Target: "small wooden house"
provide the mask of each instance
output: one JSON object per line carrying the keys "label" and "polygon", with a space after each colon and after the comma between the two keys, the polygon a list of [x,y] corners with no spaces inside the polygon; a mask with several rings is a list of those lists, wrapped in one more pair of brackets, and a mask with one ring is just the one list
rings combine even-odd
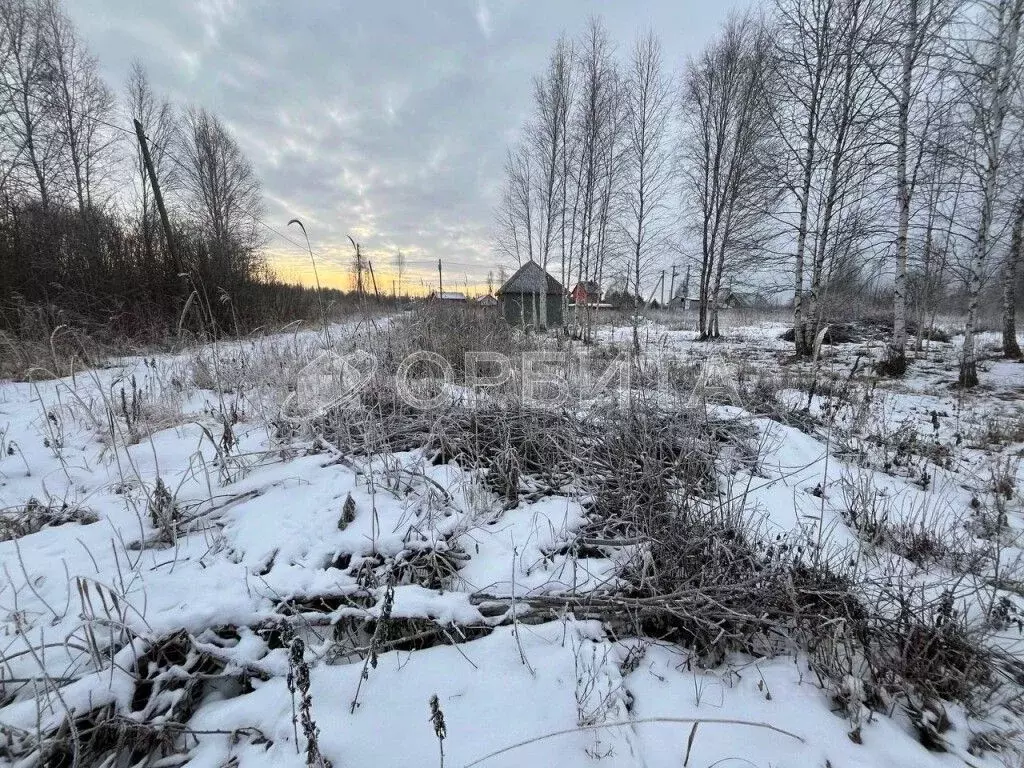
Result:
{"label": "small wooden house", "polygon": [[433,291],[429,294],[428,299],[433,300],[439,300],[446,304],[456,303],[463,304],[467,302],[467,299],[465,294],[461,292],[452,292],[446,291],[439,294],[437,291]]}
{"label": "small wooden house", "polygon": [[498,306],[498,300],[494,296],[486,295],[481,297],[476,300],[476,304],[481,307],[494,308]]}
{"label": "small wooden house", "polygon": [[681,292],[677,292],[677,295],[670,300],[668,304],[668,309],[680,309],[685,311],[699,306],[699,297],[695,296],[687,296]]}
{"label": "small wooden house", "polygon": [[563,325],[563,305],[564,289],[558,281],[549,274],[538,264],[531,260],[521,266],[496,293],[503,315],[510,324],[524,327],[529,326],[540,328],[559,327]]}
{"label": "small wooden house", "polygon": [[729,289],[720,301],[720,305],[725,308],[734,309],[739,309],[752,307],[756,302],[756,296],[749,294],[736,292]]}
{"label": "small wooden house", "polygon": [[571,295],[573,302],[577,305],[589,304],[594,305],[599,304],[601,300],[601,288],[595,281],[580,281],[573,289]]}

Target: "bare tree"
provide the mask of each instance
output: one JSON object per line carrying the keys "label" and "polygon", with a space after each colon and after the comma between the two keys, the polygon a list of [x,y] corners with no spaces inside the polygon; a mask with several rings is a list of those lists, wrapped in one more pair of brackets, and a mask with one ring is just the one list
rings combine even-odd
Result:
{"label": "bare tree", "polygon": [[262,214],[262,200],[260,184],[249,161],[220,119],[203,109],[189,108],[185,116],[185,124],[181,141],[183,181],[188,211],[199,221],[214,243],[217,258],[230,260],[232,268],[248,274],[255,251],[261,242],[255,219]]}
{"label": "bare tree", "polygon": [[397,275],[398,289],[399,294],[402,294],[404,290],[404,280],[407,269],[407,260],[404,254],[399,249],[395,255],[393,262],[394,267]]}
{"label": "bare tree", "polygon": [[1016,308],[1017,298],[1016,289],[1020,274],[1021,263],[1024,259],[1024,189],[1018,195],[1014,213],[1010,246],[1006,258],[1004,266],[1002,298],[1003,319],[1002,326],[1004,358],[1020,359],[1022,355],[1016,332]]}
{"label": "bare tree", "polygon": [[505,179],[497,212],[497,230],[496,247],[500,254],[510,261],[514,259],[517,264],[535,260],[536,217],[534,211],[533,162],[528,145],[521,143],[507,151],[505,163]]}
{"label": "bare tree", "polygon": [[688,65],[684,86],[682,159],[693,203],[699,208],[696,224],[700,239],[698,331],[702,339],[717,336],[721,292],[728,260],[736,267],[739,255],[760,251],[764,241],[763,227],[779,196],[779,184],[772,168],[777,155],[769,84],[774,72],[766,31],[759,20],[750,16],[735,16],[726,23],[719,38],[710,45],[699,58]]}
{"label": "bare tree", "polygon": [[[16,146],[9,135],[9,126],[14,113],[16,92],[9,81],[9,68],[13,59],[13,45],[10,24],[0,22],[0,193],[7,191],[7,184],[15,169],[21,153],[21,148]],[[11,19],[14,15],[14,0],[0,0],[0,18]]]}
{"label": "bare tree", "polygon": [[889,86],[890,68],[881,67],[879,81],[895,108],[896,116],[895,144],[896,148],[895,178],[898,219],[896,238],[896,265],[893,296],[893,329],[887,353],[885,368],[892,375],[902,375],[906,368],[907,322],[906,288],[912,202],[925,141],[934,115],[933,95],[936,82],[934,63],[945,44],[943,33],[949,24],[956,6],[951,0],[896,0],[889,9],[894,21],[887,27],[897,32],[890,42],[898,49],[893,59],[898,60],[899,74],[896,87]]}
{"label": "bare tree", "polygon": [[[180,181],[177,166],[167,151],[177,143],[177,123],[173,107],[168,100],[159,100],[154,93],[145,70],[140,61],[134,60],[125,85],[125,107],[129,120],[137,120],[142,124],[149,141],[150,156],[165,197],[177,188]],[[136,143],[133,147],[133,176],[140,213],[139,221],[145,250],[148,256],[152,254],[158,226],[158,214],[149,176],[144,165],[141,149]]]}
{"label": "bare tree", "polygon": [[41,8],[41,23],[48,41],[48,79],[53,101],[53,118],[61,149],[61,171],[68,180],[81,215],[85,217],[94,204],[94,194],[98,183],[110,169],[112,158],[111,149],[117,137],[107,126],[114,109],[114,96],[100,76],[98,62],[85,48],[75,29],[55,0],[46,0]]}
{"label": "bare tree", "polygon": [[5,66],[0,71],[0,90],[5,91],[9,99],[2,117],[4,121],[3,132],[13,149],[14,174],[25,187],[34,187],[43,211],[49,208],[53,195],[61,148],[53,127],[54,104],[51,89],[50,47],[45,32],[42,9],[36,0],[7,0],[0,19],[3,30]]}
{"label": "bare tree", "polygon": [[496,213],[496,250],[510,262],[536,261],[547,269],[558,251],[563,285],[575,280],[600,282],[607,262],[617,253],[618,220],[624,155],[622,138],[624,125],[623,90],[608,33],[599,18],[592,18],[577,44],[562,38],[554,46],[545,74],[534,82],[534,111],[524,128],[524,139],[509,150],[505,165],[505,179]]}
{"label": "bare tree", "polygon": [[[864,241],[872,235],[873,202],[870,198],[877,145],[870,129],[885,109],[876,76],[879,43],[885,23],[879,0],[777,0],[778,29],[776,53],[781,69],[778,98],[781,104],[779,134],[785,143],[790,160],[787,185],[798,209],[793,227],[796,246],[794,264],[794,334],[797,355],[808,355],[825,311],[830,260],[863,254]],[[808,257],[810,261],[810,283],[805,282]]]}
{"label": "bare tree", "polygon": [[[672,183],[668,139],[669,121],[671,114],[671,85],[663,70],[661,45],[652,30],[636,39],[627,68],[624,86],[626,125],[625,154],[625,206],[626,212],[625,233],[630,246],[632,273],[637,295],[641,293],[641,282],[657,250],[666,243],[667,234],[667,201]],[[639,354],[638,324],[634,322],[634,346]]]}
{"label": "bare tree", "polygon": [[523,130],[523,139],[507,152],[505,166],[505,181],[497,212],[497,250],[507,259],[521,263],[532,260],[547,268],[558,241],[558,230],[562,227],[562,258],[563,280],[565,270],[564,247],[565,161],[563,155],[567,145],[564,133],[568,126],[569,103],[572,72],[572,48],[563,37],[557,43],[551,55],[546,73],[534,80],[533,95],[534,109]]}
{"label": "bare tree", "polygon": [[1015,129],[1012,134],[1007,153],[1009,199],[1008,206],[1011,223],[1010,240],[1002,266],[1002,329],[1004,357],[1011,359],[1022,359],[1022,352],[1017,338],[1016,317],[1017,302],[1019,298],[1018,289],[1021,277],[1021,264],[1024,259],[1024,77],[1017,76],[1010,107]]}
{"label": "bare tree", "polygon": [[974,338],[986,259],[989,250],[993,214],[996,206],[1004,151],[1004,135],[1011,94],[1019,72],[1018,47],[1024,13],[1024,0],[999,0],[981,24],[982,34],[972,42],[967,52],[967,68],[964,94],[977,134],[980,155],[979,172],[979,203],[978,224],[973,239],[968,284],[968,306],[959,377],[961,387],[977,386],[977,356]]}
{"label": "bare tree", "polygon": [[566,129],[569,107],[570,83],[572,67],[572,49],[566,38],[560,38],[550,58],[547,73],[534,81],[535,117],[527,126],[527,139],[536,172],[532,189],[536,199],[537,260],[546,270],[550,257],[556,226],[561,216],[564,182],[562,153],[566,147],[562,132]]}
{"label": "bare tree", "polygon": [[[614,212],[614,198],[618,191],[622,161],[621,151],[622,105],[620,79],[613,55],[613,46],[602,21],[592,16],[577,48],[578,96],[572,127],[575,137],[577,169],[574,173],[577,199],[574,205],[578,210],[578,243],[576,257],[576,279],[600,284],[604,265],[609,253],[609,226]],[[588,308],[584,321],[585,339],[590,339],[594,315]]]}
{"label": "bare tree", "polygon": [[[838,70],[839,62],[830,37],[831,18],[834,4],[833,0],[776,0],[779,23],[777,54],[783,76],[778,81],[780,87],[778,97],[786,109],[781,113],[780,134],[787,141],[795,177],[787,181],[798,207],[794,264],[794,336],[797,355],[810,353],[810,340],[806,333],[804,313],[804,276],[814,176],[819,160],[819,131],[827,107],[831,84]],[[787,128],[794,125],[798,132],[793,136]]]}
{"label": "bare tree", "polygon": [[[565,92],[562,98],[565,108],[560,114],[561,126],[559,132],[561,146],[559,151],[560,171],[559,235],[561,283],[568,288],[572,284],[573,256],[576,237],[580,185],[579,166],[577,162],[578,139],[573,129],[577,95],[577,57],[574,43],[570,40],[566,44],[568,64],[561,82]],[[568,293],[563,298],[563,313],[568,302]]]}
{"label": "bare tree", "polygon": [[946,292],[946,279],[954,262],[953,255],[958,239],[954,228],[961,217],[966,196],[965,181],[968,167],[964,160],[970,149],[969,142],[965,137],[956,102],[945,97],[946,82],[941,82],[933,91],[936,103],[941,105],[928,119],[928,131],[920,142],[916,185],[920,190],[921,209],[919,227],[910,231],[908,250],[917,256],[914,265],[916,272],[913,283],[908,279],[908,299],[912,296],[916,311],[918,331],[917,348],[923,350],[926,334],[929,339],[932,333],[925,329],[934,327],[938,306]]}

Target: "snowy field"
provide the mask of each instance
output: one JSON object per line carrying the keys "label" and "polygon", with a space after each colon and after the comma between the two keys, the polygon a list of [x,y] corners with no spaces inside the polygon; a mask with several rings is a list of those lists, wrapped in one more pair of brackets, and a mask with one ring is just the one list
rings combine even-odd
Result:
{"label": "snowy field", "polygon": [[[291,333],[112,362],[65,379],[0,383],[0,764],[23,766],[494,766],[1019,766],[1024,764],[1024,531],[1021,454],[1024,449],[1024,364],[984,359],[976,392],[955,390],[957,343],[930,342],[902,382],[877,381],[870,370],[883,346],[870,340],[824,347],[819,361],[792,362],[782,323],[727,326],[722,341],[698,344],[682,324],[645,323],[630,393],[648,409],[635,431],[605,392],[553,410],[514,405],[515,381],[494,395],[454,383],[442,408],[420,412],[385,397],[386,362],[354,399],[318,410],[302,398],[325,341],[315,332]],[[684,562],[654,530],[695,532],[658,518],[642,492],[647,455],[684,446],[657,465],[657,505],[712,532]],[[395,360],[407,320],[332,327],[332,346]],[[632,328],[602,325],[595,345],[584,350],[547,339],[528,342],[607,361],[633,344]]]}

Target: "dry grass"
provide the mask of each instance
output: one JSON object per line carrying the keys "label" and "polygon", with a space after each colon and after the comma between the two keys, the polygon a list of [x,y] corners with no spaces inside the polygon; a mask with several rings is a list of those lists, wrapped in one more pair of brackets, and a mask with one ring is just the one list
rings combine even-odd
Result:
{"label": "dry grass", "polygon": [[86,525],[98,521],[97,515],[88,510],[63,503],[59,505],[42,503],[32,497],[23,505],[0,510],[0,541],[8,541],[35,533],[45,528],[73,523]]}
{"label": "dry grass", "polygon": [[[530,613],[517,617],[513,601],[484,594],[470,596],[488,621],[480,625],[442,626],[428,619],[379,621],[369,611],[386,603],[388,590],[410,583],[437,590],[454,588],[469,554],[460,548],[458,530],[392,556],[340,557],[324,566],[346,571],[358,584],[356,591],[291,597],[278,605],[279,623],[250,628],[278,648],[285,628],[317,622],[335,628],[331,660],[367,662],[374,654],[398,648],[416,649],[479,637],[500,623],[549,621],[571,611],[578,618],[598,618],[616,634],[662,640],[692,650],[701,665],[721,665],[733,651],[758,656],[794,654],[806,660],[846,713],[856,739],[866,711],[904,709],[928,747],[943,745],[942,702],[961,701],[973,712],[1021,705],[1020,665],[991,640],[1016,620],[1016,604],[1003,585],[1017,577],[1011,571],[986,582],[1003,525],[990,543],[978,543],[959,521],[930,509],[906,510],[874,487],[867,473],[845,480],[845,522],[864,545],[859,553],[802,533],[769,536],[746,498],[762,457],[757,430],[744,419],[711,419],[697,369],[669,360],[666,394],[637,390],[610,406],[551,408],[524,403],[515,384],[426,411],[405,404],[390,377],[407,351],[426,348],[463,373],[466,351],[493,351],[513,358],[545,344],[558,347],[554,337],[524,337],[488,316],[434,308],[407,318],[333,337],[336,352],[371,347],[382,363],[358,394],[321,411],[287,400],[305,366],[325,349],[321,340],[309,334],[210,345],[190,352],[186,364],[156,371],[157,379],[177,378],[182,398],[195,388],[215,393],[226,425],[233,401],[269,424],[282,455],[299,448],[361,467],[376,463],[369,480],[399,495],[415,490],[443,499],[448,492],[388,459],[395,452],[418,450],[426,462],[458,466],[473,480],[472,496],[493,515],[552,494],[587,499],[587,524],[554,555],[611,558],[620,566],[615,580],[587,594],[519,598]],[[223,662],[185,632],[151,640],[132,676],[136,694],[131,713],[101,707],[36,734],[9,734],[0,756],[102,759],[131,747],[133,759],[181,752],[191,710],[206,692],[208,675],[225,675]],[[832,431],[844,410],[860,426],[866,392],[847,375],[811,382],[744,368],[735,389],[749,412]],[[104,405],[121,432],[142,438],[176,418],[174,407],[165,421],[159,406],[166,393],[126,380]],[[919,439],[898,429],[857,442],[873,462],[939,461]],[[148,509],[161,535],[138,546],[165,545],[179,535],[183,516],[167,488],[147,493]],[[797,389],[834,405],[816,419],[786,403],[781,391]],[[1013,472],[1005,467],[992,478],[993,510]],[[187,672],[172,681],[166,670],[184,659]],[[582,364],[582,349],[572,348],[568,367]],[[351,523],[356,511],[341,509],[338,525]],[[654,395],[686,393],[687,405]],[[248,670],[230,672],[243,691]],[[182,701],[171,711],[155,702]],[[989,606],[979,614],[967,605]]]}

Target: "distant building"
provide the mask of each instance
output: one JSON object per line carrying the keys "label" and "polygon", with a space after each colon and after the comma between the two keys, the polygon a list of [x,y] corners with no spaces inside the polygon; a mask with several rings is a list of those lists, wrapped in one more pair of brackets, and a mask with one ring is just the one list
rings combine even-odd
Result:
{"label": "distant building", "polygon": [[510,324],[524,327],[531,326],[538,328],[559,327],[563,325],[563,303],[564,289],[560,283],[535,262],[531,260],[518,269],[496,293],[504,317]]}
{"label": "distant building", "polygon": [[685,311],[698,306],[699,304],[699,296],[688,297],[678,292],[677,295],[671,299],[667,306],[671,309],[681,309]]}
{"label": "distant building", "polygon": [[[728,290],[719,299],[719,307],[723,309],[742,308],[748,308],[754,306],[757,302],[757,296],[752,294],[740,293]],[[668,304],[668,308],[687,310],[699,307],[700,300],[698,296],[687,297],[679,292]]]}
{"label": "distant building", "polygon": [[599,304],[601,300],[601,288],[596,282],[590,281],[580,281],[572,290],[571,295],[573,302],[578,305],[585,304]]}
{"label": "distant building", "polygon": [[749,308],[753,306],[757,303],[757,299],[756,295],[752,294],[736,292],[730,289],[720,301],[721,306],[725,308]]}
{"label": "distant building", "polygon": [[486,295],[476,300],[476,303],[478,306],[490,308],[497,307],[499,302],[495,297],[490,295]]}
{"label": "distant building", "polygon": [[461,292],[442,292],[439,296],[437,291],[432,291],[427,298],[432,299],[439,299],[445,302],[462,303],[466,303],[467,299],[465,294]]}

